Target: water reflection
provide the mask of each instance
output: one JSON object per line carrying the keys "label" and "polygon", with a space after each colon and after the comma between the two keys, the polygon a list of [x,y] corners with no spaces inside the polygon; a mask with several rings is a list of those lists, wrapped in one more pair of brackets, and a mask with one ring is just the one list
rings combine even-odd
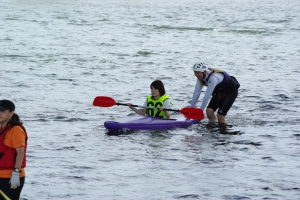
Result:
{"label": "water reflection", "polygon": [[228,124],[222,124],[215,122],[207,122],[209,123],[204,123],[202,126],[206,128],[209,132],[214,133],[226,134],[235,135],[240,135],[244,133],[238,130],[235,130],[233,127],[235,126]]}

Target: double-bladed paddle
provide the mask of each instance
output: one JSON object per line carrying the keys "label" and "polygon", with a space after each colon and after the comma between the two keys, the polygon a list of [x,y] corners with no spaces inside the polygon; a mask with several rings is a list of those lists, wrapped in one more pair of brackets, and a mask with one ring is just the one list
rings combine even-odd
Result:
{"label": "double-bladed paddle", "polygon": [[[204,119],[204,114],[202,110],[202,109],[186,107],[184,108],[179,110],[173,109],[166,109],[165,107],[164,111],[173,111],[182,113],[186,118],[200,120]],[[94,106],[107,107],[111,107],[116,105],[127,106],[127,104],[123,103],[116,102],[113,98],[106,96],[98,96],[94,98],[93,104]],[[147,107],[136,105],[132,105],[130,106],[137,107],[152,109],[157,109],[159,108],[153,107]]]}

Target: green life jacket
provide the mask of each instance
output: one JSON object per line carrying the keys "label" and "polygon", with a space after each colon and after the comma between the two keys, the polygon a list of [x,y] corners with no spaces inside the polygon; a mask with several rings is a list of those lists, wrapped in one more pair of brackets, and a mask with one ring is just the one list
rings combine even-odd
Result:
{"label": "green life jacket", "polygon": [[[159,99],[155,100],[153,99],[151,95],[147,97],[147,106],[149,107],[153,107],[158,108],[162,106],[164,106],[164,101],[170,98],[166,95],[161,96]],[[167,118],[164,111],[160,111],[157,109],[146,109],[146,115],[154,117]]]}

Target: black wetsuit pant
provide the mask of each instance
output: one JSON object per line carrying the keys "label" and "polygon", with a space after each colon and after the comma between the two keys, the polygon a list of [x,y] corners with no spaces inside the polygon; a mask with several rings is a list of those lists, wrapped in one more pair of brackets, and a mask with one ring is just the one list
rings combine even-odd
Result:
{"label": "black wetsuit pant", "polygon": [[215,112],[218,108],[218,110],[217,114],[224,116],[226,116],[227,113],[232,106],[234,102],[238,95],[238,90],[236,90],[228,94],[221,94],[223,93],[214,94],[207,107],[213,109]]}
{"label": "black wetsuit pant", "polygon": [[[10,178],[0,178],[0,190],[8,197],[12,200],[19,200],[21,192],[25,182],[25,177],[21,177],[23,178],[20,178],[20,186],[15,189],[11,189],[11,186],[9,182],[10,180]],[[5,200],[6,198],[5,199],[1,193],[0,195],[0,200]]]}

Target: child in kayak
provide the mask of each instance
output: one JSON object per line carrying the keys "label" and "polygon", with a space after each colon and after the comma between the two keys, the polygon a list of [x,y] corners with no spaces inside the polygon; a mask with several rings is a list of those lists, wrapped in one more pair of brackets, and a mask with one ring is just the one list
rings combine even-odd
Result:
{"label": "child in kayak", "polygon": [[[156,80],[151,83],[150,87],[151,91],[151,95],[148,96],[144,104],[145,108],[141,109],[138,109],[130,105],[133,105],[130,103],[127,104],[129,108],[130,108],[136,113],[140,115],[145,115],[155,117],[166,118],[170,118],[170,112],[168,111],[164,111],[165,107],[167,109],[171,107],[171,102],[169,98],[165,93],[164,83],[160,80]],[[153,107],[158,109],[150,109],[145,107]]]}

